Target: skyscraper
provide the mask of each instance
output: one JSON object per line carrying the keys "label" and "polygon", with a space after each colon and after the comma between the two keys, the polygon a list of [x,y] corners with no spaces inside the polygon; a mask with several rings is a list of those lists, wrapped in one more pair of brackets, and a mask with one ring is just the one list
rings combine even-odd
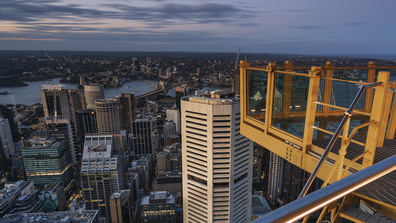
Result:
{"label": "skyscraper", "polygon": [[175,122],[172,121],[168,121],[163,124],[163,131],[164,145],[168,145],[168,136],[176,134],[176,126]]}
{"label": "skyscraper", "polygon": [[98,133],[103,135],[114,134],[120,134],[120,126],[118,110],[119,103],[118,100],[114,99],[99,99],[95,101],[95,105],[96,115],[97,119]]}
{"label": "skyscraper", "polygon": [[154,118],[152,119],[139,119],[133,122],[132,123],[132,132],[129,136],[129,139],[131,143],[131,148],[134,152],[137,159],[142,155],[149,154],[151,154],[154,160],[156,160],[156,154],[154,149],[152,134],[152,132],[156,130],[157,128],[156,123],[156,119]]}
{"label": "skyscraper", "polygon": [[176,109],[167,109],[166,112],[166,117],[168,121],[172,121],[171,120],[176,124],[176,133],[179,134],[180,134],[180,111]]}
{"label": "skyscraper", "polygon": [[[77,126],[77,121],[76,112],[77,110],[82,109],[82,105],[81,98],[79,92],[79,90],[75,89],[69,89],[67,90],[68,94],[69,104],[70,109],[71,117],[69,117],[73,125],[73,128],[76,124]],[[80,131],[79,133],[78,128],[75,128],[75,133],[78,138],[80,135]]]}
{"label": "skyscraper", "polygon": [[178,87],[175,88],[176,98],[176,106],[179,111],[180,111],[181,107],[180,104],[181,98],[186,96],[187,94],[186,88]]}
{"label": "skyscraper", "polygon": [[121,130],[126,130],[127,134],[131,133],[131,123],[136,120],[135,102],[134,99],[134,93],[122,93],[120,98],[119,99],[120,106],[119,107],[119,112],[120,126]]}
{"label": "skyscraper", "polygon": [[[45,117],[53,116],[55,113],[55,104],[56,102],[56,107],[57,115],[64,115],[68,117],[68,118],[72,118],[71,115],[70,105],[69,102],[68,93],[66,89],[64,89],[64,85],[59,84],[57,85],[41,85],[41,89],[42,89],[40,92],[43,106],[44,114]],[[54,100],[54,96],[55,94],[55,98]]]}
{"label": "skyscraper", "polygon": [[131,192],[128,188],[127,190],[120,190],[112,194],[110,198],[110,202],[111,214],[112,223],[132,223],[133,221],[133,206]]}
{"label": "skyscraper", "polygon": [[78,129],[79,133],[80,139],[84,139],[86,134],[98,133],[96,114],[96,113],[94,109],[80,109],[76,111],[76,115],[77,121],[76,128]]}
{"label": "skyscraper", "polygon": [[111,218],[110,203],[110,196],[117,191],[124,188],[120,155],[115,154],[116,148],[113,148],[113,137],[110,135],[97,135],[95,136],[86,136],[85,138],[81,172],[81,178],[83,193],[83,197],[85,201],[87,210],[99,210],[101,217]]}
{"label": "skyscraper", "polygon": [[10,123],[9,125],[9,120],[2,117],[0,117],[0,137],[3,151],[5,156],[7,157],[13,154],[15,149],[11,132]]}
{"label": "skyscraper", "polygon": [[250,216],[252,179],[251,174],[252,170],[253,142],[240,134],[240,104],[238,98],[225,98],[233,94],[216,92],[211,94],[210,98],[205,98],[200,95],[186,98],[181,101],[182,135],[183,191],[183,212],[184,222],[215,222],[219,221],[234,222],[250,222]]}
{"label": "skyscraper", "polygon": [[25,142],[25,146],[21,149],[26,173],[27,180],[34,182],[35,187],[43,188],[46,184],[55,183],[59,183],[64,186],[66,195],[69,196],[73,191],[74,187],[73,174],[72,161],[69,149],[69,143],[66,139],[62,139],[63,132],[59,132],[60,137],[51,136],[52,131],[40,131],[47,136],[45,137],[35,136]]}
{"label": "skyscraper", "polygon": [[84,85],[84,89],[85,99],[87,106],[87,108],[95,108],[95,101],[99,99],[103,99],[105,98],[104,89],[103,85],[99,84],[90,84],[88,85]]}

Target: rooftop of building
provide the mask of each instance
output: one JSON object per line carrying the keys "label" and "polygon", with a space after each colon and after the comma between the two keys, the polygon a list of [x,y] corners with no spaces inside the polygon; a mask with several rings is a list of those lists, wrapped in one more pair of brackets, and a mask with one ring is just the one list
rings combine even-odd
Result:
{"label": "rooftop of building", "polygon": [[43,189],[45,191],[56,191],[59,187],[60,189],[60,184],[58,183],[51,183],[46,185],[45,185]]}
{"label": "rooftop of building", "polygon": [[196,91],[194,96],[191,96],[183,97],[182,100],[187,101],[192,101],[205,104],[229,104],[240,103],[239,100],[239,96],[236,96],[235,93],[227,89],[220,89],[222,90],[208,91]]}
{"label": "rooftop of building", "polygon": [[177,139],[181,137],[178,135],[169,135],[168,137],[172,139]]}
{"label": "rooftop of building", "polygon": [[0,190],[0,204],[5,201],[20,190],[24,188],[27,184],[27,182],[23,180],[20,180],[16,182],[7,182],[4,189]]}
{"label": "rooftop of building", "polygon": [[70,211],[64,212],[42,213],[43,212],[37,213],[11,214],[4,216],[0,221],[0,223],[22,223],[26,222],[37,223],[51,223],[56,222],[61,223],[59,222],[68,223],[91,223],[94,219],[98,217],[98,210],[86,210],[82,211]]}
{"label": "rooftop of building", "polygon": [[251,216],[252,218],[256,218],[266,214],[270,212],[271,210],[271,209],[268,203],[265,199],[264,197],[256,195],[252,195],[252,199],[251,204],[252,206],[251,213],[252,211]]}
{"label": "rooftop of building", "polygon": [[111,199],[120,199],[121,201],[122,202],[128,199],[129,196],[130,198],[130,195],[131,191],[127,189],[128,190],[119,190],[112,194],[110,198]]}
{"label": "rooftop of building", "polygon": [[141,205],[160,204],[174,204],[175,202],[175,198],[173,195],[166,191],[152,191],[150,194],[150,195],[143,197],[141,201]]}
{"label": "rooftop of building", "polygon": [[95,102],[95,104],[102,103],[114,103],[119,101],[116,99],[97,99]]}
{"label": "rooftop of building", "polygon": [[83,154],[83,159],[94,158],[98,155],[101,157],[107,158],[111,158],[112,157],[113,141],[112,135],[93,135],[89,136],[85,136]]}
{"label": "rooftop of building", "polygon": [[52,137],[47,137],[49,138],[43,137],[41,137],[35,136],[28,140],[30,147],[26,147],[23,149],[27,149],[44,148],[56,147],[61,143],[56,138]]}

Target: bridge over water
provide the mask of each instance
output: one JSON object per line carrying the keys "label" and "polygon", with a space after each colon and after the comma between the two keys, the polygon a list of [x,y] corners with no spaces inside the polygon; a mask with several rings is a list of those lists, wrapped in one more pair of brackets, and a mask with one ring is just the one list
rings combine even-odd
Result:
{"label": "bridge over water", "polygon": [[175,83],[171,85],[167,86],[168,85],[164,84],[165,87],[160,88],[162,89],[157,89],[152,91],[135,97],[135,101],[138,102],[141,100],[142,100],[147,97],[149,98],[155,96],[159,94],[166,95],[168,90],[181,85],[188,84],[194,82],[194,80],[190,80],[192,81],[187,81]]}

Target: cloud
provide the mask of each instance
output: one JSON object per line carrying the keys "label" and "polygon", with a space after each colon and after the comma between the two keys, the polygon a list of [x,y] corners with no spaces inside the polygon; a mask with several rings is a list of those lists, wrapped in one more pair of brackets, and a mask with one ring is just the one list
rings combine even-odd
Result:
{"label": "cloud", "polygon": [[181,19],[185,22],[203,23],[218,22],[230,22],[241,17],[246,11],[229,4],[217,4],[209,3],[189,5],[190,4],[181,4],[161,3],[154,7],[138,7],[127,4],[115,4],[117,3],[99,5],[96,9],[91,7],[87,8],[82,5],[72,4],[60,4],[59,0],[56,4],[52,4],[52,1],[46,0],[35,0],[27,2],[16,0],[10,0],[6,2],[0,1],[0,20],[25,22],[28,21],[39,21],[45,19],[63,19],[69,22],[77,18],[92,19],[111,19],[132,20],[148,22],[155,22],[163,24],[167,21]]}
{"label": "cloud", "polygon": [[294,28],[301,29],[319,29],[322,27],[316,26],[294,26]]}
{"label": "cloud", "polygon": [[341,25],[349,26],[360,25],[364,25],[368,23],[362,22],[351,22],[349,23],[345,23]]}

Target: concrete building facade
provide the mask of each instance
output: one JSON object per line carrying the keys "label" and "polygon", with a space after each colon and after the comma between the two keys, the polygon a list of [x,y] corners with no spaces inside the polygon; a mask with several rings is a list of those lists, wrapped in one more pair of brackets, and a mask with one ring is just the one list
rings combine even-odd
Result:
{"label": "concrete building facade", "polygon": [[84,91],[86,106],[86,108],[95,108],[95,101],[99,99],[104,99],[105,97],[104,90],[104,86],[99,84],[90,84],[88,85],[84,85]]}
{"label": "concrete building facade", "polygon": [[102,135],[115,134],[120,134],[120,126],[118,110],[119,103],[118,100],[114,99],[99,99],[95,101],[95,105],[96,115],[97,121],[98,133]]}
{"label": "concrete building facade", "polygon": [[252,161],[253,155],[253,142],[240,134],[240,104],[238,98],[222,98],[216,99],[216,93],[209,97],[203,97],[199,96],[184,98],[181,102],[183,181],[183,214],[184,222],[250,222],[251,216]]}
{"label": "concrete building facade", "polygon": [[116,155],[113,146],[113,136],[109,135],[98,135],[94,136],[86,136],[85,138],[83,155],[81,169],[81,184],[83,192],[83,197],[85,201],[87,210],[98,210],[101,217],[111,218],[110,203],[110,196],[117,191],[123,188],[123,180],[121,162],[119,155]]}
{"label": "concrete building facade", "polygon": [[2,117],[0,117],[0,136],[2,147],[4,154],[5,157],[8,157],[14,153],[15,147],[13,141],[9,120]]}

